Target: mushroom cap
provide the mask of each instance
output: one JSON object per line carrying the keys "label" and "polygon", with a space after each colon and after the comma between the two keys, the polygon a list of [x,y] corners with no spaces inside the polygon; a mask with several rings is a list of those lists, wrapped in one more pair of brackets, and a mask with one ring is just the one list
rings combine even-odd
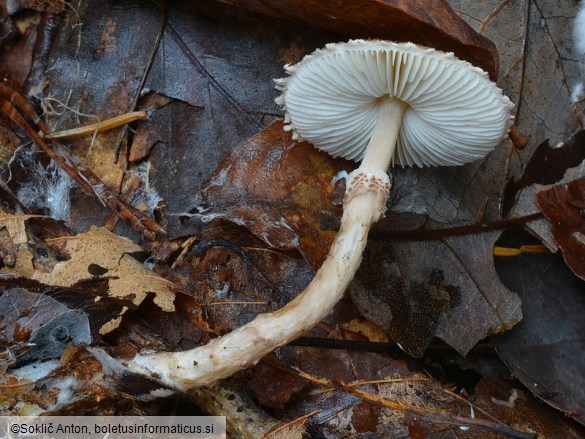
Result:
{"label": "mushroom cap", "polygon": [[289,76],[275,80],[276,86],[283,93],[275,101],[285,109],[285,130],[292,130],[294,139],[304,139],[332,155],[360,161],[376,124],[379,98],[385,96],[396,98],[406,103],[392,164],[408,165],[460,165],[483,157],[495,148],[510,129],[513,105],[497,86],[490,81],[486,72],[447,53],[409,43],[398,43],[376,40],[352,40],[346,43],[329,44],[307,56],[297,64],[284,66]]}

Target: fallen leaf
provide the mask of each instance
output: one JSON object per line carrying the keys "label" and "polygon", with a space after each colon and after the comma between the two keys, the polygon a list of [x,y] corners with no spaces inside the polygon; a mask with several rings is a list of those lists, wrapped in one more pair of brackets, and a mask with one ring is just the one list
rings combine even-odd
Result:
{"label": "fallen leaf", "polygon": [[567,169],[579,166],[585,159],[585,131],[579,131],[573,135],[561,146],[551,146],[548,140],[541,143],[533,152],[520,178],[516,180],[512,179],[507,183],[503,197],[503,211],[504,215],[508,214],[514,204],[520,190],[535,184],[544,185],[550,185],[555,183],[562,179]]}
{"label": "fallen leaf", "polygon": [[[235,145],[252,136],[281,114],[274,100],[278,94],[272,79],[283,75],[283,64],[290,62],[289,53],[299,56],[325,44],[331,38],[329,34],[281,20],[213,2],[189,2],[169,11],[167,31],[163,35],[165,56],[156,56],[146,86],[151,90],[171,98],[174,102],[152,113],[149,124],[163,128],[154,139],[158,142],[150,156],[149,183],[167,204],[169,213],[168,236],[182,236],[199,233],[201,227],[196,218],[190,222],[196,202],[194,195],[216,170]],[[139,124],[139,132],[148,131],[147,124]]]}
{"label": "fallen leaf", "polygon": [[552,2],[536,2],[528,0],[512,1],[489,0],[480,2],[450,0],[453,9],[477,31],[494,42],[500,54],[500,71],[498,83],[516,105],[516,125],[528,140],[528,146],[522,150],[508,150],[506,155],[499,159],[499,166],[506,169],[509,178],[520,176],[534,149],[546,138],[553,145],[563,142],[580,129],[583,124],[583,116],[572,106],[571,93],[582,81],[582,55],[575,51],[573,43],[573,21],[578,9],[578,4],[570,1]]}
{"label": "fallen leaf", "polygon": [[[510,181],[505,190],[503,202],[510,206],[509,218],[515,218],[527,217],[544,211],[538,200],[541,192],[562,190],[562,187],[580,179],[582,174],[582,168],[585,158],[583,146],[585,131],[581,131],[573,135],[562,147],[551,148],[547,142],[543,142],[534,153],[530,160],[525,172],[518,181]],[[553,252],[559,249],[557,238],[563,241],[562,230],[568,226],[552,224],[544,215],[542,218],[536,218],[527,222],[524,227],[528,230]],[[556,215],[551,210],[557,207],[553,205],[546,205],[547,215]],[[573,224],[571,233],[578,232],[578,217],[573,216],[573,222],[577,219],[577,224]],[[576,206],[569,206],[565,204],[564,209],[569,213],[573,211]],[[568,244],[571,239],[571,236],[564,236],[564,244]],[[576,254],[569,252],[568,256],[579,258],[578,251]],[[556,229],[557,236],[553,236],[552,228]],[[564,224],[565,218],[558,218]],[[579,269],[577,264],[574,269]],[[554,192],[548,192],[551,196]],[[578,200],[573,202],[579,204]],[[567,222],[571,217],[567,217]]]}
{"label": "fallen leaf", "polygon": [[355,304],[362,314],[387,330],[395,341],[408,353],[417,357],[421,356],[434,337],[440,338],[464,356],[479,341],[490,335],[501,333],[515,325],[522,317],[519,298],[501,283],[494,269],[492,247],[500,232],[492,232],[476,235],[442,238],[438,242],[418,241],[371,242],[351,292]]}
{"label": "fallen leaf", "polygon": [[522,299],[524,319],[516,328],[498,338],[496,342],[498,353],[513,373],[534,395],[560,410],[580,423],[585,424],[584,392],[585,388],[585,340],[583,336],[585,332],[585,284],[574,276],[564,263],[560,255],[540,255],[522,254],[513,258],[500,258],[496,260],[499,275],[508,287],[516,290]]}
{"label": "fallen leaf", "polygon": [[61,246],[70,256],[68,260],[57,263],[51,273],[36,272],[32,278],[41,282],[52,285],[70,286],[90,276],[88,269],[90,265],[95,264],[108,270],[109,283],[110,287],[109,294],[115,297],[130,297],[136,306],[143,300],[148,292],[152,292],[156,294],[154,301],[163,311],[170,311],[174,309],[173,302],[176,289],[175,285],[151,272],[129,254],[142,251],[141,247],[124,238],[120,237],[102,229],[93,228],[87,233],[60,238],[53,238],[50,243]]}
{"label": "fallen leaf", "polygon": [[285,4],[278,1],[239,0],[221,0],[226,3],[235,5],[278,17],[298,21],[313,27],[324,29],[352,37],[384,39],[394,41],[408,41],[448,52],[454,52],[460,59],[465,59],[489,72],[492,79],[498,76],[499,60],[497,51],[491,41],[474,32],[465,21],[455,14],[447,2],[442,0],[437,1],[411,2],[400,0],[363,0],[346,2],[329,0],[325,1],[290,1]]}
{"label": "fallen leaf", "polygon": [[[360,36],[356,34],[334,35],[211,2],[194,2],[168,7],[168,22],[152,67],[145,87],[176,101],[151,114],[151,120],[138,124],[139,133],[148,134],[137,160],[149,158],[148,181],[166,203],[173,237],[194,234],[209,239],[224,237],[217,223],[201,224],[193,208],[198,203],[194,196],[232,148],[280,115],[273,101],[274,95],[271,78],[282,76],[281,64],[296,61],[326,42]],[[428,230],[472,224],[482,211],[487,222],[500,218],[500,193],[508,178],[519,175],[535,144],[550,136],[552,145],[574,132],[580,123],[568,100],[572,87],[581,80],[579,61],[571,49],[571,20],[576,10],[576,2],[539,3],[525,0],[515,2],[495,0],[472,2],[452,0],[453,9],[481,33],[495,40],[501,55],[500,85],[518,102],[516,123],[529,139],[527,150],[518,151],[506,141],[484,162],[456,169],[395,170],[390,220],[377,230]],[[74,20],[66,20],[59,30],[47,69],[51,77],[41,77],[31,85],[38,91],[48,78],[46,93],[37,95],[46,110],[66,111],[63,119],[53,113],[51,121],[74,126],[91,121],[84,114],[98,115],[124,111],[144,90],[139,86],[160,28],[159,11],[147,5],[124,10],[100,1],[78,11],[83,27]],[[441,297],[471,285],[472,298],[486,309],[503,299],[481,294],[494,278],[489,256],[496,234],[458,238],[442,237],[440,242],[410,242],[397,244],[394,251],[407,250],[405,262],[394,261],[408,286],[420,285]],[[275,294],[255,270],[225,249],[213,249],[189,268],[204,270],[197,279],[205,305],[218,298],[218,292],[225,291],[237,298],[248,298],[247,285],[268,302]],[[276,300],[288,300],[312,272],[293,252],[272,257],[258,257],[260,253],[277,252],[253,242],[252,259],[259,262],[268,278],[278,280],[284,257],[296,257],[298,272],[285,270],[288,290]],[[370,432],[378,415],[377,406],[359,402],[353,415],[333,416],[324,429],[339,437],[339,426],[352,425],[356,430]],[[348,17],[368,32],[377,27],[383,32],[394,31],[380,13],[364,26],[355,18],[369,15],[375,6],[387,10],[399,3],[411,11],[418,6],[399,2],[370,2],[371,6],[334,20],[340,23]],[[29,275],[39,272],[51,273],[55,261],[42,265],[40,254],[46,249],[36,243],[30,248],[19,247],[16,268]],[[318,254],[311,263],[315,267],[325,251],[315,221],[299,223],[299,236],[319,248],[304,250]],[[440,326],[445,314],[461,307],[450,300],[431,304],[431,311],[440,311],[429,317],[423,340]],[[102,220],[98,209],[91,209],[74,196],[75,223],[86,228]],[[103,277],[109,282],[113,264],[87,260],[84,269],[87,277]],[[340,2],[324,10],[322,15],[306,14],[306,20],[316,19],[326,24],[352,2]],[[106,170],[112,162],[110,149],[118,140],[114,134],[99,145],[103,152],[96,156]],[[175,301],[175,312],[167,314],[178,319],[156,320],[154,325],[179,326],[183,312],[204,310],[188,304],[180,311]],[[233,304],[223,329],[249,318],[252,314]],[[170,344],[181,344],[190,326],[168,330]],[[412,263],[415,254],[422,251],[445,261],[425,259],[420,266]],[[471,333],[477,337],[482,322],[473,322],[476,310],[471,308],[463,321],[479,324]],[[176,284],[190,285],[186,269],[171,280]],[[350,356],[324,355],[333,367]],[[90,138],[75,142],[83,157]],[[498,319],[488,313],[486,327],[495,328]],[[139,35],[129,31],[138,18],[142,22]],[[67,258],[69,240],[61,237],[63,257]],[[139,306],[153,310],[158,307],[143,299]],[[315,360],[314,352],[307,350],[306,365]],[[250,241],[230,239],[244,249]],[[430,282],[433,273],[442,275],[442,282]],[[120,173],[117,169],[110,180],[118,185]],[[407,395],[417,396],[428,388],[418,388]],[[165,127],[159,136],[148,129]],[[496,282],[496,293],[508,293]],[[223,326],[219,314],[213,329]],[[415,23],[413,12],[403,22]],[[339,398],[340,408],[352,398]],[[85,248],[100,252],[98,243]],[[443,42],[450,37],[441,34],[437,39]],[[294,243],[294,234],[283,237]],[[87,361],[83,355],[71,361]],[[273,176],[282,179],[286,170]],[[322,7],[310,1],[307,7]],[[470,342],[465,338],[461,350]],[[88,392],[87,401],[96,396]],[[432,33],[419,32],[423,38]],[[462,286],[456,274],[462,274]],[[390,413],[390,422],[398,422]],[[293,279],[300,272],[303,279]]]}
{"label": "fallen leaf", "polygon": [[[73,347],[69,345],[59,360],[53,360],[37,363],[10,371],[12,373],[0,373],[0,413],[4,416],[27,416],[54,415],[76,413],[91,413],[95,415],[111,415],[111,410],[136,410],[142,413],[165,414],[163,409],[155,407],[154,411],[146,404],[134,398],[129,398],[128,389],[115,390],[107,377],[109,371],[104,370],[100,362],[84,347]],[[135,393],[143,389],[145,394],[157,389],[145,380],[126,378],[126,384],[131,384]]]}
{"label": "fallen leaf", "polygon": [[222,333],[240,326],[250,321],[260,313],[274,311],[298,295],[310,281],[314,272],[298,254],[281,252],[269,247],[244,228],[225,222],[216,222],[200,236],[198,243],[189,247],[182,263],[170,270],[162,268],[161,273],[184,291],[189,291],[193,297],[205,310],[206,319],[212,331]]}
{"label": "fallen leaf", "polygon": [[476,386],[473,394],[469,398],[476,411],[480,411],[499,421],[503,424],[522,431],[533,432],[543,438],[566,438],[577,439],[582,437],[584,432],[578,425],[535,399],[525,389],[515,387],[515,384],[507,381],[490,378],[483,378]]}
{"label": "fallen leaf", "polygon": [[266,439],[301,439],[306,437],[307,431],[307,419],[314,415],[317,412],[314,412],[309,414],[285,423],[274,428],[270,431],[263,437]]}
{"label": "fallen leaf", "polygon": [[202,220],[206,222],[216,218],[223,218],[246,227],[273,247],[284,250],[299,249],[312,268],[318,268],[324,259],[335,236],[339,224],[340,204],[344,187],[333,183],[335,176],[343,170],[350,169],[346,161],[333,160],[306,143],[296,144],[282,128],[282,122],[275,122],[258,134],[236,147],[201,190]]}
{"label": "fallen leaf", "polygon": [[306,380],[294,375],[289,372],[277,370],[266,364],[262,363],[255,367],[254,371],[246,386],[255,395],[258,402],[262,407],[279,410],[285,409],[291,401],[293,397],[299,393],[307,384]]}
{"label": "fallen leaf", "polygon": [[[159,23],[155,10],[146,6],[128,9],[107,7],[93,2],[91,8],[81,7],[68,15],[64,23],[59,28],[59,37],[54,39],[55,43],[51,48],[55,55],[50,57],[45,73],[36,79],[45,84],[30,84],[38,95],[47,116],[47,125],[54,131],[70,129],[104,120],[133,110],[140,93],[141,75],[146,69],[148,57],[137,56],[128,58],[127,53],[149,53],[155,45],[156,32],[146,34],[126,32],[128,21],[140,20],[143,26],[156,28]],[[86,167],[96,173],[109,189],[120,191],[126,168],[126,128],[122,127],[70,140],[72,151],[83,160]],[[79,195],[80,199],[68,225],[75,230],[82,231],[89,229],[88,219],[105,218],[109,213],[99,202],[83,195]],[[111,62],[124,68],[111,69]],[[78,20],[84,21],[82,27]]]}
{"label": "fallen leaf", "polygon": [[[102,229],[92,228],[89,233],[51,238],[48,242],[67,255],[66,259],[53,263],[50,267],[35,265],[35,256],[24,243],[19,246],[14,266],[1,268],[3,273],[34,280],[46,285],[66,287],[74,287],[84,281],[93,279],[89,268],[97,265],[108,273],[104,279],[107,289],[101,293],[110,298],[116,298],[122,303],[128,299],[133,306],[138,306],[150,292],[154,294],[154,303],[165,312],[174,311],[174,300],[179,288],[171,282],[151,272],[129,254],[142,251],[141,247],[124,238],[120,237]],[[119,317],[104,324],[100,330],[101,335],[110,332],[120,324]],[[126,311],[127,306],[123,306],[120,315]],[[99,294],[92,300],[100,301]]]}
{"label": "fallen leaf", "polygon": [[18,89],[22,89],[29,73],[33,62],[33,52],[37,35],[39,20],[38,16],[34,16],[8,17],[6,8],[1,7],[0,17],[2,28],[0,32],[0,43],[2,43],[2,51],[0,51],[0,76],[5,83]]}
{"label": "fallen leaf", "polygon": [[33,216],[27,215],[11,215],[4,212],[0,210],[0,227],[5,228],[11,241],[11,245],[17,246],[20,244],[26,243],[28,239],[26,232],[25,221]]}
{"label": "fallen leaf", "polygon": [[[467,437],[461,427],[487,438],[502,437],[491,432],[520,436],[527,428],[525,424],[517,424],[511,428],[490,414],[442,386],[436,380],[416,373],[416,365],[371,352],[334,351],[316,348],[282,348],[279,355],[293,365],[292,369],[273,357],[265,360],[266,365],[260,369],[255,369],[256,373],[268,374],[270,367],[278,371],[277,376],[287,372],[298,378],[302,378],[308,382],[289,402],[287,410],[275,412],[292,418],[311,411],[313,415],[308,421],[310,432],[317,427],[322,434],[334,437],[406,437],[410,432],[413,437],[427,437],[426,435],[416,436],[426,426],[432,427],[426,432],[448,430],[453,437]],[[335,338],[351,340],[357,336],[346,331],[335,331]],[[548,414],[554,419],[554,412]]]}
{"label": "fallen leaf", "polygon": [[70,309],[62,303],[47,295],[38,294],[22,288],[6,289],[0,297],[0,309],[12,310],[0,317],[0,344],[15,354],[15,360],[11,367],[18,367],[31,362],[40,362],[56,358],[60,358],[69,342],[74,346],[91,344],[92,339],[88,317],[82,309]]}
{"label": "fallen leaf", "polygon": [[585,207],[585,180],[581,178],[563,184],[555,185],[548,189],[540,192],[536,195],[537,202],[542,211],[551,224],[552,234],[556,242],[561,249],[566,263],[577,276],[585,281],[585,219],[583,215]]}
{"label": "fallen leaf", "polygon": [[59,0],[15,0],[13,1],[7,2],[7,9],[10,14],[14,14],[22,10],[31,9],[40,12],[55,13],[55,14],[63,12],[65,5]]}

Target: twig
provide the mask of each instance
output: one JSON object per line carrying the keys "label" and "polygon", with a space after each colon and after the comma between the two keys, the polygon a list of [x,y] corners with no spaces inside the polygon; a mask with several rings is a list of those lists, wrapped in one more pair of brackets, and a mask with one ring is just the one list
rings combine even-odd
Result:
{"label": "twig", "polygon": [[[124,201],[130,204],[137,193],[140,186],[140,179],[135,176],[130,183],[126,192],[123,197]],[[113,231],[116,225],[119,218],[117,214],[113,212],[108,218],[103,226],[109,231]]]}
{"label": "twig", "polygon": [[46,143],[37,130],[45,135],[49,132],[48,128],[28,101],[16,91],[5,85],[0,84],[0,110],[14,123],[46,154],[53,160],[75,181],[87,192],[95,195],[102,204],[112,210],[123,220],[128,222],[132,228],[150,240],[154,240],[157,234],[165,234],[164,230],[154,221],[132,206],[128,205],[109,189],[91,169],[86,169],[81,160],[72,154],[55,139],[51,142],[52,148]]}
{"label": "twig", "polygon": [[[355,388],[356,383],[347,384],[335,382],[331,380],[313,375],[298,369],[287,367],[281,363],[274,361],[268,361],[272,366],[306,379],[311,382],[355,395],[365,400],[379,404],[392,410],[402,411],[407,418],[443,425],[456,428],[465,427],[475,427],[480,429],[498,433],[514,439],[534,439],[538,435],[531,433],[526,433],[509,427],[503,424],[483,419],[471,418],[463,417],[454,415],[434,409],[421,409],[409,406],[400,402],[387,399],[371,393],[360,390]],[[412,377],[406,377],[405,380],[412,380]],[[357,385],[366,384],[357,382]]]}
{"label": "twig", "polygon": [[122,126],[125,126],[130,123],[135,121],[144,119],[148,116],[148,112],[144,111],[137,111],[133,112],[125,113],[124,114],[92,124],[77,128],[54,132],[45,135],[44,137],[48,139],[62,139],[78,137],[105,131]]}
{"label": "twig", "polygon": [[390,239],[399,241],[420,240],[439,240],[446,237],[459,236],[483,233],[491,232],[497,230],[502,230],[511,227],[523,225],[531,221],[543,218],[543,214],[539,212],[520,217],[503,219],[481,224],[472,224],[449,228],[431,229],[418,229],[390,231],[378,230],[374,230],[370,233],[370,237],[376,239]]}
{"label": "twig", "polygon": [[444,413],[419,412],[418,410],[407,410],[405,413],[407,422],[421,422],[431,423],[435,425],[444,425],[453,428],[475,427],[481,430],[494,432],[512,439],[533,439],[537,438],[537,434],[524,432],[512,428],[500,423],[483,419],[462,417]]}
{"label": "twig", "polygon": [[[161,10],[161,17],[160,26],[156,37],[154,46],[152,49],[138,87],[137,92],[130,108],[130,112],[136,109],[138,102],[152,66],[165,30],[167,21],[167,12],[164,0],[159,6]],[[118,163],[122,143],[127,133],[128,126],[124,124],[116,143],[114,157],[114,164]]]}

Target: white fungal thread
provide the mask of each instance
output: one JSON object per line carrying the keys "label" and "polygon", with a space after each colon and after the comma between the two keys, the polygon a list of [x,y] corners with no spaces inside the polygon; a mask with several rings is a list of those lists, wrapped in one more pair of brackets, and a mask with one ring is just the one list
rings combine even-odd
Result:
{"label": "white fungal thread", "polygon": [[[585,58],[585,4],[581,4],[580,8],[573,22],[573,42],[574,49],[579,58]],[[572,87],[572,89],[570,98],[573,105],[578,103],[585,99],[585,87],[583,82],[579,82]],[[581,67],[581,74],[585,73],[583,67]]]}
{"label": "white fungal thread", "polygon": [[338,182],[342,180],[343,180],[347,183],[349,176],[348,172],[344,170],[343,170],[339,172],[332,178],[331,183],[332,187],[333,186]]}
{"label": "white fungal thread", "polygon": [[513,388],[510,393],[510,397],[507,401],[503,400],[500,400],[493,397],[491,397],[491,401],[495,404],[511,408],[515,408],[515,401],[516,401],[518,397],[518,393],[517,389]]}
{"label": "white fungal thread", "polygon": [[17,163],[25,169],[28,175],[27,181],[21,187],[18,191],[17,195],[20,201],[31,210],[40,209],[46,209],[51,217],[60,220],[68,222],[71,208],[70,197],[71,188],[75,187],[75,183],[56,163],[52,161],[45,167],[39,162],[36,151],[29,149],[23,149]]}
{"label": "white fungal thread", "polygon": [[573,32],[574,42],[574,47],[578,54],[585,56],[585,4],[582,4],[579,11],[576,16],[574,22]]}

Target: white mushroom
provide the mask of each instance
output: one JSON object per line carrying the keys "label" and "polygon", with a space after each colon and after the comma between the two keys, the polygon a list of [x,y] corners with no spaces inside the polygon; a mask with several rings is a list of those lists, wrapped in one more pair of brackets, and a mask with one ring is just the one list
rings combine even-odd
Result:
{"label": "white mushroom", "polygon": [[[293,130],[293,137],[306,139],[320,149],[336,157],[369,162],[386,171],[390,162],[401,165],[460,165],[483,157],[493,149],[510,128],[512,104],[490,80],[484,71],[456,58],[451,54],[417,46],[411,43],[354,40],[347,43],[331,44],[306,57],[297,65],[285,67],[291,76],[276,81],[277,87],[284,92],[276,101],[286,109],[287,130]],[[370,160],[370,156],[376,147],[375,129],[391,130],[392,137],[382,136],[385,144]]]}
{"label": "white mushroom", "polygon": [[213,382],[257,362],[262,356],[298,337],[325,317],[339,300],[358,269],[370,227],[383,216],[390,187],[388,168],[393,163],[403,165],[459,165],[484,157],[503,139],[511,124],[512,104],[490,80],[485,72],[449,54],[407,43],[354,40],[347,43],[329,45],[306,57],[295,66],[286,66],[289,77],[275,81],[282,94],[277,100],[286,110],[286,130],[292,130],[294,138],[303,138],[331,154],[363,162],[349,177],[340,229],[327,258],[308,287],[294,300],[276,312],[260,315],[251,322],[204,346],[188,351],[172,353],[163,352],[138,354],[128,365],[134,371],[155,375],[170,386],[185,389]]}

